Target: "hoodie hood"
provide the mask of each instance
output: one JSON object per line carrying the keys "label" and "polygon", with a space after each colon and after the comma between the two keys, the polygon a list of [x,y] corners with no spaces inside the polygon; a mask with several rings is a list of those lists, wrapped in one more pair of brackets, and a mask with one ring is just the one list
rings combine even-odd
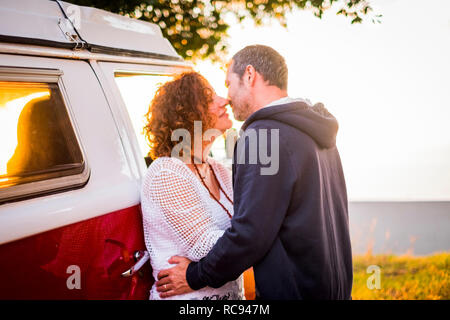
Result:
{"label": "hoodie hood", "polygon": [[313,106],[311,106],[304,102],[298,101],[285,104],[272,106],[270,106],[259,110],[252,114],[244,123],[241,130],[244,130],[252,123],[256,121],[265,119],[270,120],[275,120],[291,126],[310,136],[321,148],[331,148],[335,146],[336,142],[336,137],[338,129],[338,123],[335,117],[326,109],[322,103],[318,103]]}

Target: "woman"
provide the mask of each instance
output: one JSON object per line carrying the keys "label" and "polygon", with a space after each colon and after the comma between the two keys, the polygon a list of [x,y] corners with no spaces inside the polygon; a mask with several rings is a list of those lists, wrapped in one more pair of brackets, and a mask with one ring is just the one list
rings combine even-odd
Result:
{"label": "woman", "polygon": [[[206,156],[214,139],[204,141],[203,134],[210,129],[216,129],[221,135],[233,125],[226,112],[227,100],[216,95],[209,83],[199,73],[189,72],[180,75],[160,87],[151,103],[147,116],[147,123],[144,130],[151,147],[150,156],[154,159],[144,178],[141,193],[144,231],[146,245],[150,255],[154,279],[160,270],[171,267],[167,260],[174,255],[184,256],[196,262],[206,255],[230,225],[230,220],[233,214],[233,196],[231,179],[229,171],[219,163]],[[217,289],[207,287],[197,291],[174,297],[178,299],[244,299],[242,276],[236,280],[232,281]],[[194,143],[183,153],[183,162],[179,157],[178,141],[172,141],[173,134],[176,129],[182,132],[188,132],[192,142],[201,140],[201,152],[194,152]],[[150,293],[150,299],[161,299],[154,284]],[[201,121],[202,130],[194,130],[194,121]],[[175,150],[176,156],[171,157]]]}

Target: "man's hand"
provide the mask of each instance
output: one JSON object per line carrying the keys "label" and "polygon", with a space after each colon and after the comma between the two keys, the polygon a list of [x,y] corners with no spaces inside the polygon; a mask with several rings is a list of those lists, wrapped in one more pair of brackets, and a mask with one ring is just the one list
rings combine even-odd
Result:
{"label": "man's hand", "polygon": [[188,266],[192,261],[184,257],[177,256],[173,256],[167,261],[171,264],[177,264],[175,267],[168,269],[161,270],[157,275],[158,279],[156,286],[157,291],[160,292],[160,297],[165,298],[190,292],[195,291],[189,287],[186,278],[186,271]]}

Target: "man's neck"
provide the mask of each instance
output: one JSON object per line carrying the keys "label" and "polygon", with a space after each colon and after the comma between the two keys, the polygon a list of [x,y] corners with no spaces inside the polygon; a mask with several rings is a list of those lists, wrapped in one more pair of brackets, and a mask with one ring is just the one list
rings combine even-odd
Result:
{"label": "man's neck", "polygon": [[282,91],[284,92],[274,92],[265,94],[258,97],[257,101],[255,101],[254,109],[253,112],[255,112],[261,109],[267,105],[271,103],[280,99],[285,98],[288,96],[286,91]]}

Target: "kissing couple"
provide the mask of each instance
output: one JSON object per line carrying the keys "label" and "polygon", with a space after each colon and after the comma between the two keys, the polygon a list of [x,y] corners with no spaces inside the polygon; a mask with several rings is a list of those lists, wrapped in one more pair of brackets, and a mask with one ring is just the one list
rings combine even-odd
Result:
{"label": "kissing couple", "polygon": [[[206,79],[196,72],[183,73],[161,86],[151,102],[144,131],[150,144],[152,161],[143,180],[141,191],[141,201],[145,241],[156,281],[150,290],[150,299],[244,299],[243,272],[253,266],[256,299],[267,300],[332,299],[351,299],[353,271],[348,218],[348,204],[345,180],[336,142],[338,122],[321,103],[313,105],[307,100],[287,96],[288,69],[284,59],[278,52],[268,46],[252,45],[244,48],[235,54],[228,65],[226,80],[228,99],[218,96]],[[233,155],[232,174],[220,163],[208,156],[213,140],[201,139],[207,130],[214,129],[223,133],[232,126],[225,107],[231,105],[235,119],[244,122]],[[183,129],[202,141],[200,153],[188,152],[190,161],[184,161],[172,153],[177,143],[172,134],[178,129]],[[201,121],[203,130],[194,130],[194,121]],[[271,156],[273,164],[267,162],[268,150]]]}

